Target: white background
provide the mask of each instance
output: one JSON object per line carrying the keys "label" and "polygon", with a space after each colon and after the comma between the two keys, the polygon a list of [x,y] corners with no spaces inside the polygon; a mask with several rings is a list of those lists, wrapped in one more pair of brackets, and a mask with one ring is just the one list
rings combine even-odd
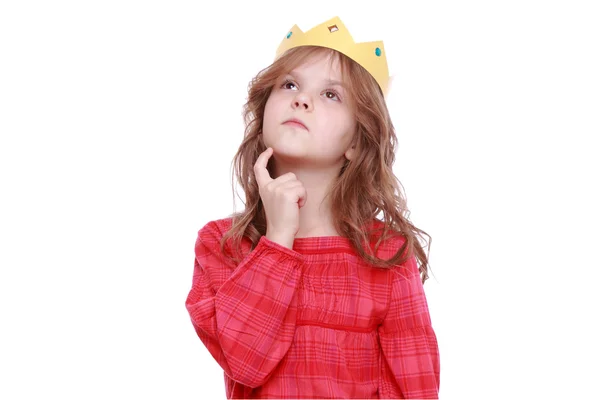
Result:
{"label": "white background", "polygon": [[432,236],[430,259],[433,272],[425,287],[441,352],[441,399],[591,398],[597,393],[598,361],[598,267],[600,90],[600,16],[592,1],[469,1],[353,2],[345,1],[262,2],[124,1],[4,1],[0,7],[0,324],[0,399],[225,399],[223,372],[197,338],[184,305],[191,283],[196,232],[206,223],[234,212],[230,163],[243,135],[241,112],[250,78],[272,61],[276,47],[294,23],[306,30],[338,14],[358,41],[384,40],[394,84],[387,102],[400,140],[395,171],[405,188],[413,223]]}

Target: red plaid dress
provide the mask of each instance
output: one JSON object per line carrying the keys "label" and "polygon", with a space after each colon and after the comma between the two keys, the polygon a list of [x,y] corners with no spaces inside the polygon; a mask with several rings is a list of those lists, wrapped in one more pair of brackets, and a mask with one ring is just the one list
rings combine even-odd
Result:
{"label": "red plaid dress", "polygon": [[[227,260],[220,251],[219,240],[231,226],[231,218],[208,222],[199,232],[195,245],[195,255],[192,287],[186,300],[186,306],[197,334],[219,365],[223,368],[227,398],[346,398],[361,399],[384,398],[438,399],[440,365],[437,339],[431,324],[428,307],[415,258],[388,270],[375,268],[365,263],[354,250],[349,239],[338,236],[295,238],[293,250],[262,237],[255,249],[250,252],[251,242],[244,237],[242,251],[246,256],[237,266]],[[377,256],[388,258],[396,252],[404,239],[390,239],[378,249]]]}

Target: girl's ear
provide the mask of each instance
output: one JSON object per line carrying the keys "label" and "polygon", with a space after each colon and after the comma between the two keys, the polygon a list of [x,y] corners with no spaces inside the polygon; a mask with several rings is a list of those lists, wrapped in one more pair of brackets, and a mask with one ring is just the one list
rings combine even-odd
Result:
{"label": "girl's ear", "polygon": [[356,145],[359,137],[358,128],[358,124],[354,133],[354,134],[353,138],[350,144],[350,148],[347,149],[345,153],[345,157],[349,160],[353,159],[355,155]]}
{"label": "girl's ear", "polygon": [[345,156],[348,160],[352,160],[354,158],[355,146],[353,145],[352,147],[348,149],[345,153]]}

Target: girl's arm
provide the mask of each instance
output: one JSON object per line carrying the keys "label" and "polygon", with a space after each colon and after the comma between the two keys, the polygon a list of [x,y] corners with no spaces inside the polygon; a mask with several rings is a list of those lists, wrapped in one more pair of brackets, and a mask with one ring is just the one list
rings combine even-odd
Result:
{"label": "girl's arm", "polygon": [[382,353],[379,389],[379,398],[428,399],[438,399],[440,376],[440,365],[437,339],[432,327],[427,303],[421,279],[415,258],[411,257],[402,267],[396,267],[391,272],[392,282],[389,307],[387,315],[383,323],[379,326],[378,331]]}
{"label": "girl's arm", "polygon": [[254,388],[262,385],[268,378],[289,349],[296,329],[297,298],[296,293],[301,273],[300,267],[303,258],[301,254],[262,237],[255,248],[235,267],[221,253],[219,247],[220,233],[212,221],[199,231],[195,247],[193,283],[186,301],[186,306],[197,334],[212,355],[230,378],[246,386]]}

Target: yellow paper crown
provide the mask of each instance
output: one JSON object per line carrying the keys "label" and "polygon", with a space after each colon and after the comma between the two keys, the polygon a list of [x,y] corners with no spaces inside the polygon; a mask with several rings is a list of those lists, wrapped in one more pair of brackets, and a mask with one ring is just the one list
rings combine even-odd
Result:
{"label": "yellow paper crown", "polygon": [[347,56],[359,64],[369,72],[377,82],[385,96],[387,92],[389,80],[389,75],[386,55],[382,41],[378,41],[355,43],[352,37],[339,17],[335,17],[304,32],[295,24],[286,35],[276,51],[276,59],[288,50],[295,47],[314,45],[333,49]]}

